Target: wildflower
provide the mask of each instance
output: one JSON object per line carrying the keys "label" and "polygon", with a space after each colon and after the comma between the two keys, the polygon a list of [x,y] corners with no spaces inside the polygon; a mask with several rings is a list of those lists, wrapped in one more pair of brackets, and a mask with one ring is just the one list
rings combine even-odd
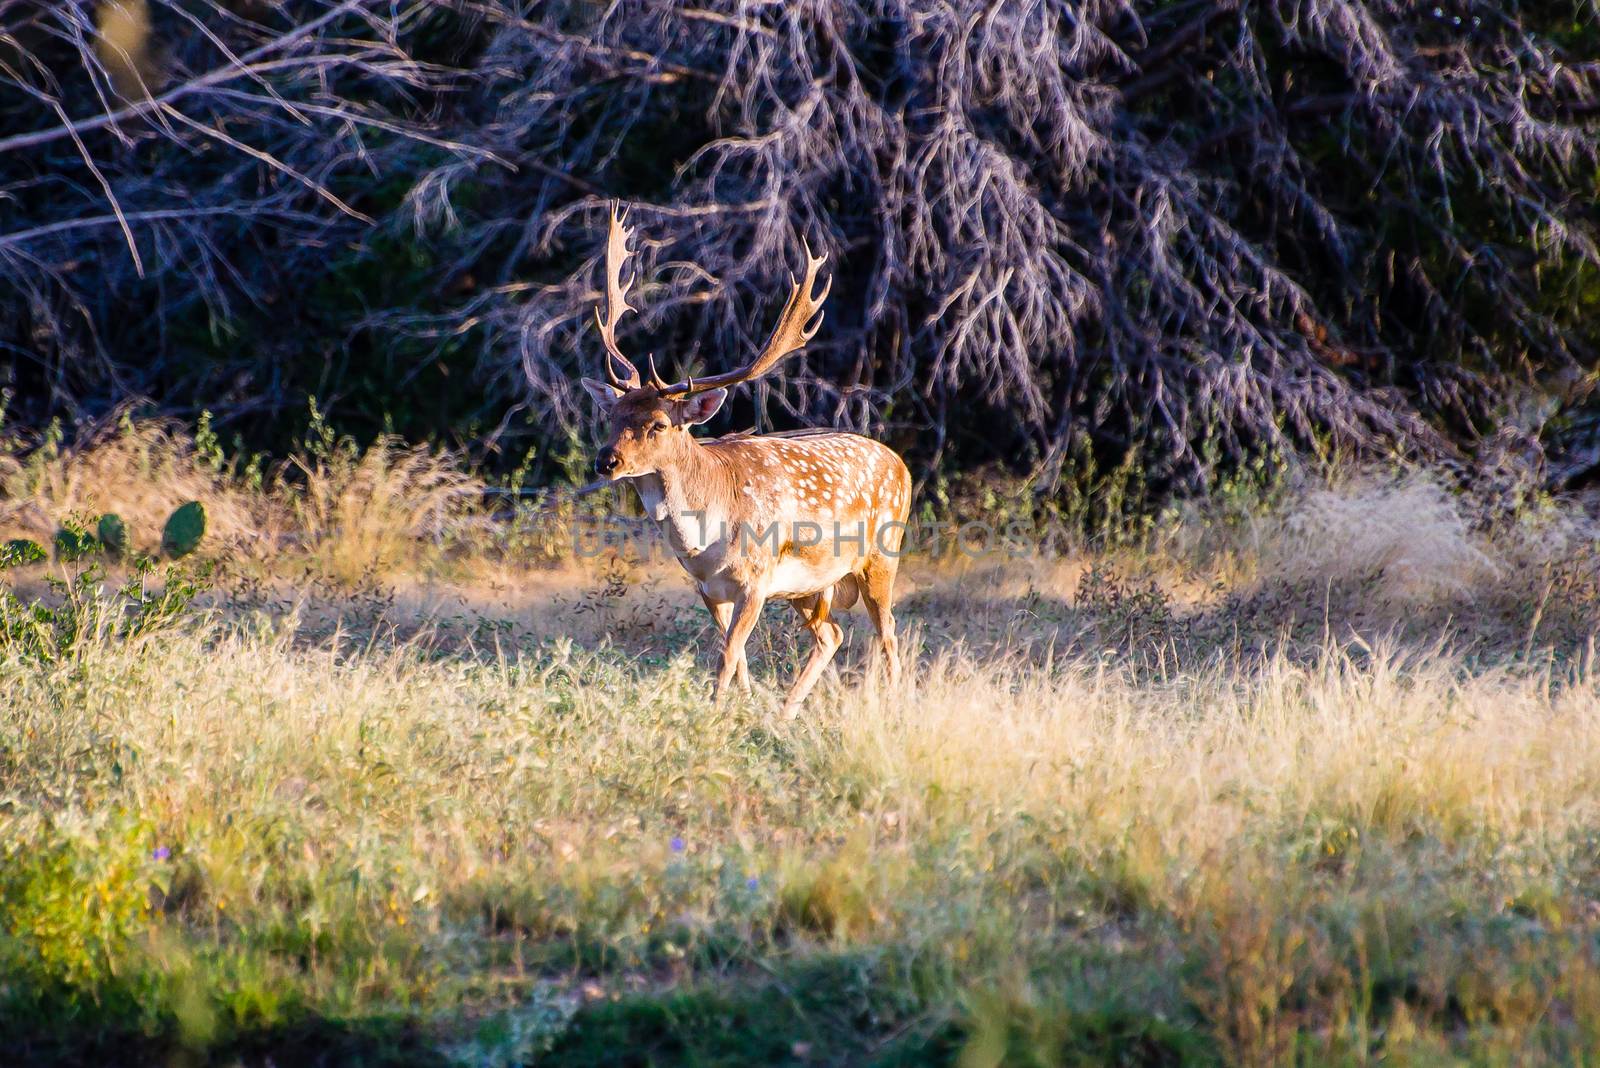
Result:
{"label": "wildflower", "polygon": [[160,846],[153,850],[151,855],[154,860],[160,861],[164,861],[170,858],[171,852],[169,848],[165,846]]}
{"label": "wildflower", "polygon": [[751,876],[746,881],[746,885],[747,889],[754,891],[758,890],[760,885],[759,877]]}
{"label": "wildflower", "polygon": [[669,845],[673,853],[682,853],[685,849],[685,843],[683,839],[675,836],[671,839]]}

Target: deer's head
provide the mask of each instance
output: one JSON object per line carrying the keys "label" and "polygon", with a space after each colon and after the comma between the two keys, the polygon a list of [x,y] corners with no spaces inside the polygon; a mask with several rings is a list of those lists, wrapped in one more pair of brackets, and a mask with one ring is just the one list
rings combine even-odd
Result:
{"label": "deer's head", "polygon": [[600,475],[614,480],[648,474],[671,466],[682,449],[694,447],[689,438],[688,427],[710,420],[726,398],[726,390],[718,389],[681,398],[666,396],[651,385],[618,386],[585,378],[582,384],[609,420],[610,428],[608,439],[597,455],[596,468]]}
{"label": "deer's head", "polygon": [[582,384],[609,420],[611,434],[597,456],[597,472],[610,479],[640,476],[670,467],[684,449],[695,448],[687,428],[708,421],[720,408],[731,386],[761,377],[787,356],[802,349],[821,326],[821,307],[831,285],[831,278],[813,298],[816,276],[827,257],[812,257],[806,249],[807,269],[803,284],[796,282],[772,337],[759,356],[744,367],[718,375],[669,383],[661,379],[651,357],[647,381],[620,351],[615,340],[615,327],[623,312],[634,311],[625,298],[634,277],[623,280],[621,274],[632,236],[613,204],[606,255],[606,308],[596,307],[596,319],[606,350],[606,382],[585,378]]}

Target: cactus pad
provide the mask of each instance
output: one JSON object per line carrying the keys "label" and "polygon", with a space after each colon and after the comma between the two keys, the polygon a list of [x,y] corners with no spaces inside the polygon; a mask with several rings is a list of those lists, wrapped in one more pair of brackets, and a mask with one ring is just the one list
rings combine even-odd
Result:
{"label": "cactus pad", "polygon": [[162,536],[162,548],[164,553],[174,559],[184,556],[194,551],[204,536],[206,525],[206,516],[203,504],[198,501],[190,501],[174,511],[165,524]]}
{"label": "cactus pad", "polygon": [[115,513],[106,513],[99,518],[96,529],[100,544],[108,552],[117,556],[125,555],[128,547],[127,529],[123,520]]}
{"label": "cactus pad", "polygon": [[96,550],[97,544],[93,535],[85,531],[69,526],[64,526],[55,533],[54,542],[57,557],[64,561],[74,561]]}

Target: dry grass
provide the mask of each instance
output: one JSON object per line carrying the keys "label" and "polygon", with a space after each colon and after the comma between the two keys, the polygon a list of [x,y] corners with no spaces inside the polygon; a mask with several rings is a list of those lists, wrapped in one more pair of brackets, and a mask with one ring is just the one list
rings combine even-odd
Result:
{"label": "dry grass", "polygon": [[1474,537],[1462,508],[1438,483],[1418,473],[1397,481],[1365,480],[1309,492],[1298,499],[1293,510],[1273,517],[1263,525],[1258,556],[1261,573],[1291,582],[1321,584],[1337,579],[1381,579],[1376,591],[1387,604],[1420,605],[1467,597],[1499,578],[1503,572],[1485,539]]}
{"label": "dry grass", "polygon": [[159,546],[162,524],[177,506],[189,500],[201,500],[207,508],[209,538],[214,549],[226,552],[245,551],[273,541],[280,526],[278,510],[267,496],[251,493],[197,456],[192,438],[159,421],[104,427],[69,448],[48,444],[25,452],[18,450],[0,456],[0,537],[29,537],[47,545],[63,521],[114,512],[125,518],[134,547],[153,553]]}
{"label": "dry grass", "polygon": [[372,571],[389,572],[423,561],[443,546],[456,516],[480,504],[481,483],[460,471],[450,455],[422,447],[409,447],[386,437],[363,451],[337,450],[331,456],[295,459],[297,489],[283,493],[295,520],[295,531],[302,544],[310,547],[319,569],[336,578],[351,582]]}
{"label": "dry grass", "polygon": [[[797,722],[777,717],[777,682],[801,657],[785,613],[758,631],[756,697],[714,710],[705,699],[710,635],[702,611],[672,571],[599,561],[518,574],[497,546],[450,542],[401,556],[352,532],[413,529],[463,484],[424,454],[389,451],[316,478],[354,488],[279,506],[305,541],[289,572],[321,559],[315,582],[258,571],[222,583],[194,608],[127,637],[81,618],[117,612],[90,588],[67,596],[80,638],[43,657],[10,636],[0,658],[4,930],[0,1030],[34,1059],[85,1058],[112,1042],[200,1059],[325,1056],[439,1063],[618,1063],[623,1049],[666,1063],[1299,1063],[1582,1062],[1600,1055],[1600,866],[1600,686],[1591,655],[1598,610],[1587,518],[1570,506],[1484,526],[1426,481],[1345,481],[1291,495],[1283,510],[1211,532],[1250,573],[1217,591],[1192,559],[1124,553],[1063,561],[910,562],[902,614],[915,667],[898,690],[875,673],[859,614],[839,665]],[[38,500],[85,499],[69,463]],[[436,569],[406,575],[373,570],[397,561]]]}

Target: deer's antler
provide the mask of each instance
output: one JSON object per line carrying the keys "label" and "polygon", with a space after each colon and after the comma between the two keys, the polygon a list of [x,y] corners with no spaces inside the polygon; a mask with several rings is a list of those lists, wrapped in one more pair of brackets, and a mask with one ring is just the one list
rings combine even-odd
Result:
{"label": "deer's antler", "polygon": [[807,266],[803,283],[796,283],[791,273],[792,291],[772,336],[762,352],[752,362],[736,370],[699,379],[689,378],[683,381],[657,387],[664,396],[685,396],[757,379],[770,371],[785,357],[804,348],[820,327],[823,316],[821,309],[831,287],[831,277],[824,282],[821,292],[812,297],[818,272],[827,260],[826,256],[812,257],[808,245],[804,245]]}
{"label": "deer's antler", "polygon": [[[626,302],[626,293],[635,279],[631,274],[625,282],[621,278],[621,272],[630,252],[628,245],[635,231],[623,225],[625,215],[619,215],[617,202],[611,204],[610,220],[606,256],[606,311],[604,315],[598,304],[595,309],[595,317],[607,354],[605,369],[607,377],[613,386],[622,389],[636,389],[641,385],[638,369],[620,352],[615,339],[615,327],[623,313],[636,310]],[[625,370],[626,377],[618,377],[614,364],[620,364]]]}

